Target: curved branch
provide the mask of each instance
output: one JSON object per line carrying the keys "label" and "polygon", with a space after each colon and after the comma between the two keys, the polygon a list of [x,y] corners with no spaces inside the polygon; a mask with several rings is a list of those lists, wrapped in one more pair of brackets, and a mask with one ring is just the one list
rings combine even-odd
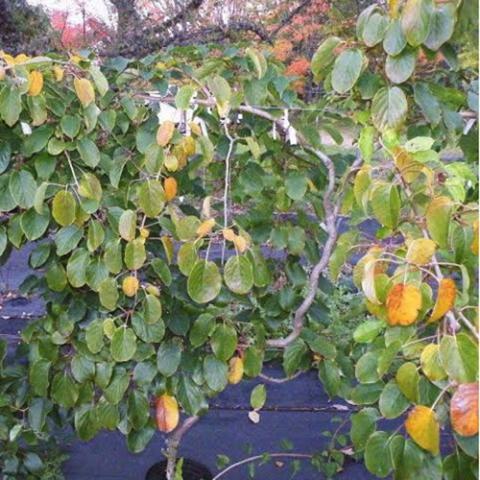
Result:
{"label": "curved branch", "polygon": [[271,377],[262,373],[259,374],[259,378],[260,378],[265,381],[276,384],[281,384],[286,383],[297,378],[302,374],[304,373],[303,371],[299,371],[290,377],[286,377],[282,378]]}

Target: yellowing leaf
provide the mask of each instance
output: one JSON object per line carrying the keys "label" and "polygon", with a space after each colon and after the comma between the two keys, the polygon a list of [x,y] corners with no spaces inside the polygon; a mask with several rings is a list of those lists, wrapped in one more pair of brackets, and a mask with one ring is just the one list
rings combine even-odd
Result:
{"label": "yellowing leaf", "polygon": [[387,320],[390,325],[397,325],[406,326],[415,322],[422,305],[422,298],[420,290],[415,285],[407,284],[397,284],[389,291],[386,302],[387,310]]}
{"label": "yellowing leaf", "polygon": [[22,54],[17,55],[14,60],[14,63],[17,65],[24,63],[28,60],[29,60],[30,57],[25,54],[21,53]]}
{"label": "yellowing leaf", "polygon": [[171,263],[174,255],[174,247],[172,238],[168,236],[165,235],[161,237],[161,241],[169,264]]}
{"label": "yellowing leaf", "polygon": [[164,161],[164,165],[167,170],[171,172],[174,172],[178,170],[179,164],[177,157],[175,155],[169,154],[170,155],[166,155]]}
{"label": "yellowing leaf", "polygon": [[186,156],[190,157],[196,153],[196,144],[194,139],[190,136],[185,136],[180,143],[180,147],[181,147]]}
{"label": "yellowing leaf", "polygon": [[242,236],[239,235],[235,235],[233,242],[235,246],[239,253],[241,253],[245,252],[248,247],[248,243],[246,239]]}
{"label": "yellowing leaf", "polygon": [[473,228],[473,240],[471,246],[471,250],[474,254],[478,256],[479,252],[479,222],[477,219],[474,223]]}
{"label": "yellowing leaf", "polygon": [[418,405],[411,410],[405,423],[405,427],[407,432],[410,436],[419,446],[435,455],[439,454],[439,441],[440,437],[439,432],[439,425],[434,412],[431,408],[424,406]]}
{"label": "yellowing leaf", "polygon": [[441,248],[446,248],[448,243],[448,236],[450,223],[453,211],[453,203],[451,199],[441,195],[440,197],[434,198],[429,205],[426,211],[426,221],[428,230],[432,239],[437,242]]}
{"label": "yellowing leaf", "polygon": [[58,82],[62,81],[64,77],[64,69],[57,65],[53,67],[53,71],[55,79]]}
{"label": "yellowing leaf", "polygon": [[157,131],[156,138],[157,144],[162,147],[165,147],[170,141],[172,137],[175,130],[175,124],[170,121],[164,121],[159,127]]}
{"label": "yellowing leaf", "polygon": [[198,237],[202,237],[210,233],[216,223],[214,219],[208,219],[201,223],[199,227],[197,228],[196,233]]}
{"label": "yellowing leaf", "polygon": [[238,384],[242,380],[244,372],[244,366],[242,358],[238,357],[232,357],[230,360],[229,365],[228,382],[231,384]]}
{"label": "yellowing leaf", "polygon": [[423,350],[420,356],[420,362],[422,370],[428,379],[432,381],[436,381],[443,380],[447,375],[445,371],[442,366],[439,351],[439,345],[433,343],[427,345]]}
{"label": "yellowing leaf", "polygon": [[29,73],[29,81],[28,94],[31,96],[38,96],[41,92],[43,89],[43,74],[39,71],[33,71]]}
{"label": "yellowing leaf", "polygon": [[478,394],[479,386],[478,381],[477,383],[461,384],[451,399],[450,410],[450,415],[452,426],[456,433],[462,436],[469,437],[478,434],[479,426],[478,410],[479,404]]}
{"label": "yellowing leaf", "polygon": [[176,398],[169,395],[165,394],[156,399],[156,418],[157,428],[162,432],[168,433],[174,430],[177,426],[179,422],[180,417],[178,404]]}
{"label": "yellowing leaf", "polygon": [[199,136],[203,133],[199,124],[195,122],[190,122],[189,125],[189,127],[194,135]]}
{"label": "yellowing leaf", "polygon": [[418,265],[423,265],[430,262],[435,252],[436,248],[436,244],[433,240],[425,238],[420,238],[412,241],[409,245],[406,260],[411,263]]}
{"label": "yellowing leaf", "polygon": [[174,199],[176,197],[177,193],[177,183],[176,179],[172,177],[169,177],[165,179],[164,183],[165,199],[166,201],[170,201]]}
{"label": "yellowing leaf", "polygon": [[365,295],[369,302],[373,304],[380,305],[382,302],[378,299],[376,290],[375,285],[375,278],[377,274],[379,261],[372,255],[366,262],[364,266],[364,271],[362,281],[361,280],[362,289]]}
{"label": "yellowing leaf", "polygon": [[402,148],[397,148],[395,152],[394,158],[395,164],[400,173],[404,179],[407,183],[411,183],[419,176],[423,169],[423,165],[419,162],[415,161],[412,157],[409,152],[408,152]]}
{"label": "yellowing leaf", "polygon": [[222,231],[224,239],[228,241],[232,241],[233,242],[236,235],[232,229],[223,229],[223,231]]}
{"label": "yellowing leaf", "polygon": [[139,282],[138,280],[135,276],[131,275],[124,278],[122,284],[122,289],[125,295],[129,297],[131,297],[135,296],[139,288]]}
{"label": "yellowing leaf", "polygon": [[430,317],[428,320],[428,323],[436,321],[443,317],[447,312],[453,308],[455,302],[456,296],[456,287],[455,283],[452,279],[448,278],[444,278],[440,281],[439,285],[436,302]]}
{"label": "yellowing leaf", "polygon": [[88,107],[91,103],[95,101],[95,92],[92,83],[88,79],[82,78],[81,79],[75,78],[74,81],[74,86],[76,94],[81,103],[84,108]]}

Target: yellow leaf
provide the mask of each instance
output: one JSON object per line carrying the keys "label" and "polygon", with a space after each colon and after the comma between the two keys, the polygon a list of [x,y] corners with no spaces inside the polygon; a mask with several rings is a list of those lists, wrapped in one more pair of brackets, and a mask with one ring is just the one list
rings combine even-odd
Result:
{"label": "yellow leaf", "polygon": [[184,152],[187,156],[191,156],[195,154],[196,152],[196,145],[195,141],[192,136],[185,136],[182,140],[180,144]]}
{"label": "yellow leaf", "polygon": [[206,220],[200,224],[201,225],[197,228],[196,233],[198,237],[203,237],[211,232],[211,231],[215,225],[215,220],[211,218],[211,219]]}
{"label": "yellow leaf", "polygon": [[177,193],[177,183],[176,179],[172,177],[169,177],[164,180],[164,185],[165,197],[166,201],[170,201],[174,199],[176,197]]}
{"label": "yellow leaf", "polygon": [[135,296],[139,288],[139,282],[138,280],[135,276],[131,275],[124,278],[122,284],[122,289],[125,295],[129,297],[131,297]]}
{"label": "yellow leaf", "polygon": [[95,101],[95,92],[92,83],[88,79],[82,78],[81,79],[75,78],[74,81],[74,86],[77,96],[81,103],[84,108],[89,106],[93,102]]}
{"label": "yellow leaf", "polygon": [[462,436],[469,437],[478,434],[479,426],[478,410],[479,404],[478,394],[479,384],[478,383],[461,384],[451,399],[450,410],[450,415],[452,426],[456,433]]}
{"label": "yellow leaf", "polygon": [[15,60],[13,56],[12,55],[3,53],[2,55],[2,59],[6,62],[7,65],[13,65],[15,64]]}
{"label": "yellow leaf", "polygon": [[430,317],[428,320],[428,323],[436,321],[443,317],[447,312],[453,308],[455,302],[456,296],[456,287],[455,283],[452,279],[448,278],[444,278],[440,281],[439,285],[436,302]]}
{"label": "yellow leaf", "polygon": [[161,241],[169,264],[171,263],[174,255],[174,246],[172,238],[168,236],[165,235],[161,237]]}
{"label": "yellow leaf", "polygon": [[179,163],[177,157],[174,155],[168,154],[170,155],[166,155],[164,161],[164,165],[167,170],[171,172],[174,172],[178,170]]}
{"label": "yellow leaf", "polygon": [[29,73],[29,83],[28,94],[31,96],[38,96],[41,92],[43,88],[43,74],[39,71],[33,71]]}
{"label": "yellow leaf", "polygon": [[4,68],[0,66],[0,81],[5,79],[6,73],[5,69]]}
{"label": "yellow leaf", "polygon": [[233,242],[236,235],[232,229],[223,229],[222,233],[225,240]]}
{"label": "yellow leaf", "polygon": [[238,384],[242,380],[244,372],[244,366],[242,358],[238,357],[232,357],[229,363],[229,367],[228,380],[230,384]]}
{"label": "yellow leaf", "polygon": [[64,77],[64,69],[57,65],[53,67],[53,71],[55,79],[58,82],[62,81]]}
{"label": "yellow leaf", "polygon": [[203,133],[202,132],[200,125],[195,122],[190,122],[189,125],[190,128],[192,133],[197,136],[199,136]]}
{"label": "yellow leaf", "polygon": [[411,183],[419,176],[423,169],[423,165],[419,162],[415,161],[409,153],[404,149],[400,147],[396,149],[394,156],[394,160],[395,164],[401,175],[407,183]]}
{"label": "yellow leaf", "polygon": [[175,124],[170,121],[164,121],[159,127],[157,131],[156,138],[157,144],[162,147],[165,147],[170,141],[174,133],[175,129]]}
{"label": "yellow leaf", "polygon": [[418,405],[411,410],[405,423],[405,427],[407,432],[410,436],[419,446],[435,455],[439,454],[439,425],[434,412],[431,408],[424,406]]}
{"label": "yellow leaf", "polygon": [[22,53],[22,54],[17,55],[14,60],[14,64],[18,65],[26,62],[30,57],[25,54]]}
{"label": "yellow leaf", "polygon": [[140,228],[140,237],[144,238],[142,239],[147,239],[149,237],[150,233],[150,231],[146,228]]}
{"label": "yellow leaf", "polygon": [[397,284],[389,291],[386,302],[387,310],[387,320],[389,324],[393,326],[396,325],[406,326],[415,322],[422,305],[422,298],[420,290],[415,285],[407,284]]}
{"label": "yellow leaf", "polygon": [[420,356],[420,362],[422,370],[428,379],[432,381],[436,381],[443,380],[447,375],[441,364],[439,353],[439,345],[433,343],[427,345],[423,350]]}
{"label": "yellow leaf", "polygon": [[238,235],[235,235],[233,242],[235,246],[239,253],[241,253],[245,252],[248,247],[248,243],[246,239],[242,236]]}
{"label": "yellow leaf", "polygon": [[473,240],[471,246],[471,250],[474,254],[478,256],[479,252],[479,222],[480,221],[476,220],[473,225]]}
{"label": "yellow leaf", "polygon": [[436,248],[436,244],[433,240],[425,238],[420,238],[412,241],[409,245],[406,260],[410,263],[418,265],[423,265],[430,262],[435,252]]}
{"label": "yellow leaf", "polygon": [[388,0],[389,13],[390,17],[394,19],[398,18],[398,15],[400,3],[399,0]]}
{"label": "yellow leaf", "polygon": [[177,426],[179,422],[180,417],[178,404],[176,399],[172,396],[165,394],[156,399],[156,421],[158,429],[163,432],[168,433],[174,430]]}

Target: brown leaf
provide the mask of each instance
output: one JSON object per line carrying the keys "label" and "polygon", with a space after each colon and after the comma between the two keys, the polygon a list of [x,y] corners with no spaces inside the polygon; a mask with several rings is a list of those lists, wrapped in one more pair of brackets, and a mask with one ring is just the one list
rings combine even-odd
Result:
{"label": "brown leaf", "polygon": [[477,434],[479,430],[479,417],[478,419],[479,396],[478,392],[479,386],[478,381],[477,383],[461,384],[451,399],[450,410],[450,416],[453,428],[459,435],[467,437],[472,436]]}
{"label": "brown leaf", "polygon": [[397,284],[389,291],[386,302],[387,310],[387,320],[390,325],[397,325],[406,326],[415,322],[422,305],[422,299],[420,290],[415,285],[407,284]]}
{"label": "brown leaf", "polygon": [[157,428],[163,432],[168,433],[174,430],[177,426],[179,422],[180,417],[178,404],[176,399],[172,396],[165,394],[156,399],[156,418]]}

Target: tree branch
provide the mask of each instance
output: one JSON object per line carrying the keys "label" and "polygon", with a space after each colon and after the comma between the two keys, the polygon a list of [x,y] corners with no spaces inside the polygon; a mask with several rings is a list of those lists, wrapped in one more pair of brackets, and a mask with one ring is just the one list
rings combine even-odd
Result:
{"label": "tree branch", "polygon": [[302,2],[283,19],[275,29],[271,32],[270,37],[271,38],[275,37],[278,32],[284,28],[295,16],[312,3],[312,0],[305,0]]}
{"label": "tree branch", "polygon": [[199,420],[199,416],[191,416],[184,421],[181,426],[176,429],[167,440],[167,446],[166,450],[167,464],[166,476],[167,480],[172,480],[174,479],[176,463],[177,459],[179,446],[181,441],[183,437]]}

